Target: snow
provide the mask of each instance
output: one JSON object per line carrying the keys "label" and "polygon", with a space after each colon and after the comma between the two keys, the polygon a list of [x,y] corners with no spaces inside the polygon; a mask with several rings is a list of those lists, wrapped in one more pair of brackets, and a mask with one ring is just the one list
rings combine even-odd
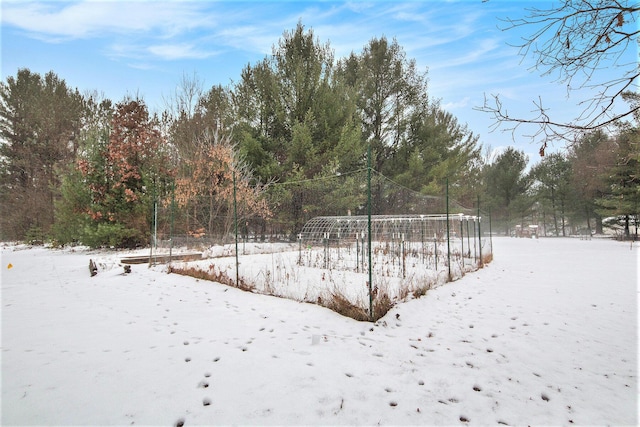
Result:
{"label": "snow", "polygon": [[[376,324],[350,320],[317,305],[242,291],[220,284],[164,273],[161,269],[135,264],[126,276],[118,263],[122,253],[5,246],[2,251],[2,414],[2,425],[438,425],[638,425],[638,276],[639,246],[607,240],[493,238],[494,260],[489,266],[431,290],[425,296],[398,305]],[[89,258],[99,261],[99,275],[89,277]]]}
{"label": "snow", "polygon": [[[244,285],[251,286],[254,292],[288,298],[303,302],[326,301],[337,294],[365,311],[369,311],[368,269],[364,260],[367,256],[362,246],[355,242],[344,242],[326,247],[286,243],[255,243],[239,245],[238,251],[241,255],[238,264],[238,271]],[[448,251],[446,241],[434,242],[374,242],[372,244],[372,260],[374,280],[374,292],[384,293],[394,301],[402,300],[404,294],[427,288],[440,286],[447,281],[449,270],[445,263]],[[234,245],[224,245],[207,250],[202,254],[207,258],[196,262],[172,262],[174,268],[194,268],[211,273],[217,277],[222,276],[233,282],[236,276],[236,260],[234,254]],[[467,272],[477,269],[479,254],[475,238],[470,248],[463,249],[458,239],[450,245],[451,259],[451,276],[457,279]],[[483,244],[485,255],[490,249],[489,238],[485,238]],[[465,251],[465,258],[459,255]]]}

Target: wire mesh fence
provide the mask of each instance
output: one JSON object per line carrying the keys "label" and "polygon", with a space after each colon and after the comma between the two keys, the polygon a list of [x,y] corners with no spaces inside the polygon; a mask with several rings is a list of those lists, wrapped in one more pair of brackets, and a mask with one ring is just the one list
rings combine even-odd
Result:
{"label": "wire mesh fence", "polygon": [[477,205],[466,207],[445,195],[425,195],[402,186],[377,173],[366,169],[344,174],[334,174],[273,185],[264,193],[270,210],[263,215],[249,210],[240,198],[217,206],[204,196],[183,207],[171,202],[158,203],[154,250],[166,252],[201,251],[203,259],[196,262],[172,262],[171,270],[177,272],[192,270],[209,272],[211,278],[257,292],[321,304],[365,321],[379,318],[395,303],[409,297],[422,295],[428,290],[479,268],[492,259],[490,221]]}

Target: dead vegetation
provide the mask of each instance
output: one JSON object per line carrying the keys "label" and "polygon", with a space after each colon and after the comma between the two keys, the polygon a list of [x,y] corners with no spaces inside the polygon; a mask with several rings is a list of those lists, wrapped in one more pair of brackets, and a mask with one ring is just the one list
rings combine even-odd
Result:
{"label": "dead vegetation", "polygon": [[[416,283],[414,278],[409,278],[409,285],[401,289],[399,294],[392,297],[386,282],[381,283],[379,287],[375,287],[372,292],[371,314],[369,308],[369,301],[359,301],[353,302],[336,287],[323,296],[312,299],[306,296],[301,301],[312,303],[325,307],[341,315],[359,321],[368,321],[375,322],[383,317],[399,302],[414,298],[419,298],[423,296],[436,285],[437,279],[430,279]],[[269,271],[265,274],[263,286],[260,287],[241,278],[237,281],[224,270],[219,269],[212,263],[205,269],[196,266],[186,267],[169,267],[168,272],[192,277],[201,280],[206,280],[237,288],[245,291],[286,298],[283,295],[278,295],[272,283],[273,279]],[[490,254],[483,257],[486,263],[491,261],[492,256]]]}
{"label": "dead vegetation", "polygon": [[224,271],[216,270],[214,264],[211,264],[208,270],[203,270],[196,267],[176,267],[170,266],[168,269],[168,273],[173,273],[191,277],[202,280],[206,280],[223,284],[229,286],[238,288],[245,291],[251,292],[255,292],[255,287],[247,283],[241,278],[237,281],[232,278]]}

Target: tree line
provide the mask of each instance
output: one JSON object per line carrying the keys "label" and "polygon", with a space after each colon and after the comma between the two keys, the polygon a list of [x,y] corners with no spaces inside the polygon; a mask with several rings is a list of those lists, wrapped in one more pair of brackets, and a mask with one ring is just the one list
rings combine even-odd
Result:
{"label": "tree line", "polygon": [[549,236],[565,236],[576,233],[602,234],[605,226],[611,228],[625,239],[637,239],[640,221],[640,134],[637,127],[627,123],[620,123],[615,134],[609,135],[600,130],[585,133],[568,147],[566,151],[548,154],[527,171],[527,159],[523,152],[508,148],[485,167],[485,199],[494,216],[503,227],[505,234],[511,234],[515,225],[535,224],[542,227],[541,234]]}
{"label": "tree line", "polygon": [[[360,51],[335,61],[333,49],[299,23],[294,30],[285,31],[266,58],[241,70],[239,81],[231,86],[216,85],[206,90],[197,76],[185,76],[161,113],[150,113],[143,99],[127,96],[117,103],[93,93],[80,94],[52,71],[43,76],[23,68],[0,84],[0,231],[2,240],[50,240],[60,244],[80,243],[91,246],[131,247],[148,244],[158,207],[171,208],[171,220],[164,223],[175,234],[225,236],[234,228],[233,212],[264,235],[269,222],[278,223],[284,233],[296,233],[311,215],[327,213],[327,200],[319,200],[312,190],[320,178],[346,176],[330,190],[337,210],[357,212],[363,204],[362,195],[353,192],[360,184],[348,176],[367,167],[370,160],[373,169],[409,191],[427,195],[443,195],[446,190],[463,205],[473,206],[479,195],[484,209],[509,232],[513,225],[532,221],[545,222],[553,234],[566,234],[572,228],[585,226],[600,232],[604,217],[623,218],[629,236],[629,223],[638,220],[638,116],[633,124],[621,122],[615,135],[587,132],[564,153],[546,156],[529,171],[525,154],[511,148],[493,158],[484,154],[477,136],[429,96],[427,72],[421,72],[395,39],[373,38]],[[386,214],[391,202],[380,186],[373,186],[374,214]]]}

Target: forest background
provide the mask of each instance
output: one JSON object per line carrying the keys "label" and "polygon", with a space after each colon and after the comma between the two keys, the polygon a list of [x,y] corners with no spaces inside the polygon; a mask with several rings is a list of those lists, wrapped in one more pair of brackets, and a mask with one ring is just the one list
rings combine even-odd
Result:
{"label": "forest background", "polygon": [[[427,73],[420,72],[395,39],[373,38],[359,51],[336,61],[330,43],[323,43],[300,22],[293,31],[285,31],[269,56],[243,68],[237,84],[205,88],[197,75],[185,75],[164,112],[151,115],[143,98],[128,96],[116,102],[95,93],[80,93],[52,71],[41,76],[24,67],[0,85],[0,239],[5,240],[50,241],[58,245],[81,243],[90,246],[136,247],[149,244],[158,206],[166,210],[162,233],[228,239],[233,228],[234,199],[239,201],[239,223],[244,225],[244,233],[256,236],[277,235],[292,239],[307,220],[318,215],[362,215],[366,198],[362,176],[370,164],[379,182],[389,182],[404,193],[443,198],[447,193],[463,207],[480,207],[490,213],[498,231],[511,234],[515,225],[541,224],[545,235],[566,235],[584,230],[601,234],[605,225],[619,225],[622,238],[637,236],[640,195],[638,182],[640,157],[637,108],[631,122],[617,120],[613,133],[598,129],[582,132],[561,152],[544,155],[531,168],[524,152],[509,148],[495,155],[480,144],[476,135],[429,96]],[[373,214],[395,213],[400,203],[378,185],[374,191]],[[637,106],[638,94],[625,93],[625,100]]]}

